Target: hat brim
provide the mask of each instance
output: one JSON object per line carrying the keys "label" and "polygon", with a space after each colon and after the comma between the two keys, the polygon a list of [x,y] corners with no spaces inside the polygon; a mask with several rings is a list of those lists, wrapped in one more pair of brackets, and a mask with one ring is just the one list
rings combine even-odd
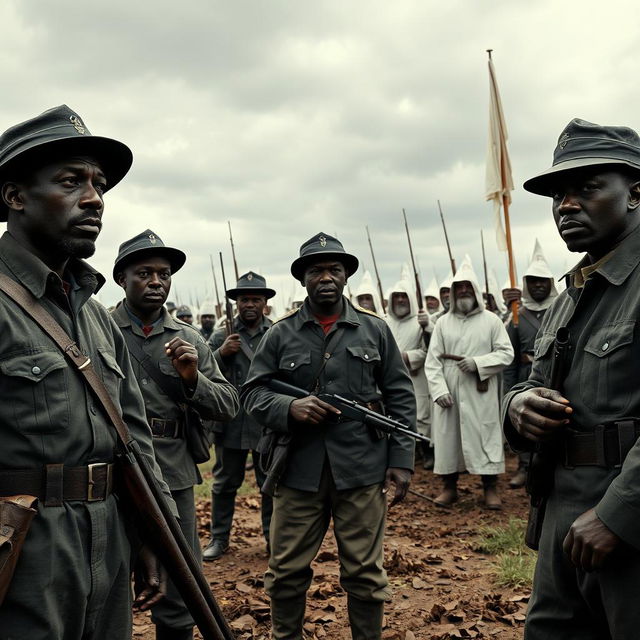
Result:
{"label": "hat brim", "polygon": [[186,255],[181,251],[177,249],[169,247],[146,247],[144,248],[132,251],[118,258],[114,266],[112,275],[115,282],[118,283],[118,274],[129,265],[134,262],[144,259],[145,256],[156,256],[165,257],[170,263],[172,275],[176,273],[183,266],[186,261]]}
{"label": "hat brim", "polygon": [[590,166],[609,165],[623,165],[628,166],[636,170],[640,173],[640,166],[631,162],[613,158],[593,157],[586,157],[582,158],[574,158],[557,164],[540,174],[528,180],[523,183],[523,188],[532,193],[545,196],[550,196],[552,187],[555,183],[559,174],[570,171]]}
{"label": "hat brim", "polygon": [[247,294],[262,295],[269,299],[275,296],[276,294],[275,290],[268,288],[250,288],[236,288],[228,290],[226,292],[227,297],[235,301],[236,301],[238,296]]}
{"label": "hat brim", "polygon": [[[17,167],[23,167],[33,161],[34,170],[40,167],[42,160],[38,160],[44,153],[48,157],[54,154],[70,153],[91,156],[97,160],[106,178],[106,192],[121,181],[128,172],[133,162],[133,155],[130,149],[124,144],[114,139],[97,136],[70,136],[36,144],[25,149],[21,149],[19,153],[8,157],[0,167],[0,184],[9,177],[12,170]],[[8,216],[8,208],[0,204],[0,221],[6,221]]]}
{"label": "hat brim", "polygon": [[359,260],[353,255],[346,253],[331,251],[325,252],[318,252],[297,258],[291,265],[290,270],[293,277],[302,282],[304,277],[304,273],[309,264],[329,259],[334,259],[344,265],[349,277],[353,275],[357,270],[359,266]]}

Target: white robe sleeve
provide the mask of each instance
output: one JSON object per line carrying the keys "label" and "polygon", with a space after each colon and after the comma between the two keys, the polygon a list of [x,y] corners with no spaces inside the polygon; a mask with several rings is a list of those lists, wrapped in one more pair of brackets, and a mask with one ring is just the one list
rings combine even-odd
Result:
{"label": "white robe sleeve", "polygon": [[442,361],[440,357],[444,352],[444,347],[442,335],[442,323],[436,324],[432,335],[425,363],[425,372],[427,377],[430,394],[434,401],[443,396],[450,393],[444,376],[443,365]]}
{"label": "white robe sleeve", "polygon": [[499,373],[509,365],[513,361],[514,353],[511,342],[504,326],[497,316],[491,317],[491,352],[487,354],[473,357],[477,366],[479,378],[483,381]]}

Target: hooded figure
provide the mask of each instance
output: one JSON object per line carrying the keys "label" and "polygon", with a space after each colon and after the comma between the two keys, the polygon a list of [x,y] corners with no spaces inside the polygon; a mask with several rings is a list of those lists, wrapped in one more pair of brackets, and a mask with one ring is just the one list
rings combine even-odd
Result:
{"label": "hooded figure", "polygon": [[[514,325],[510,315],[506,324],[508,334],[514,350],[514,358],[510,365],[505,369],[503,379],[505,393],[509,391],[515,384],[526,381],[530,374],[533,361],[535,340],[546,311],[558,295],[553,276],[546,260],[539,241],[536,239],[531,262],[523,277],[522,298],[522,305],[519,311],[519,319],[518,326]],[[516,473],[509,482],[510,488],[518,488],[524,486],[528,467],[529,453],[519,455],[519,465]]]}
{"label": "hooded figure", "polygon": [[496,313],[500,318],[504,318],[507,311],[507,309],[504,303],[501,290],[499,288],[497,278],[494,269],[491,269],[488,275],[489,292],[493,297],[497,308]]}
{"label": "hooded figure", "polygon": [[[429,437],[431,433],[430,414],[430,399],[427,381],[424,370],[424,365],[426,357],[425,332],[430,333],[431,326],[424,330],[418,321],[418,307],[415,292],[412,285],[407,280],[400,280],[388,293],[388,304],[386,320],[397,343],[405,363],[410,373],[417,404],[417,426],[418,432]],[[399,295],[407,298],[408,313],[401,315],[397,315],[398,306],[393,302]],[[423,457],[430,468],[431,451],[423,451]]]}
{"label": "hooded figure", "polygon": [[[354,294],[354,303],[373,312],[382,317],[384,314],[384,310],[380,296],[369,271],[366,270]],[[370,297],[374,308],[371,308],[365,305],[368,299],[367,297]],[[364,297],[362,301],[360,300],[361,296]]]}
{"label": "hooded figure", "polygon": [[456,486],[458,473],[466,469],[469,473],[482,475],[485,489],[485,503],[490,508],[500,508],[500,501],[495,490],[496,474],[504,472],[504,455],[501,426],[499,414],[498,375],[513,359],[513,350],[502,321],[493,313],[485,310],[479,285],[468,255],[452,280],[450,311],[441,317],[434,327],[425,367],[430,393],[435,402],[432,418],[432,435],[435,453],[434,473],[443,475],[445,490],[435,500],[444,506],[457,500]]}
{"label": "hooded figure", "polygon": [[434,322],[443,316],[449,310],[450,300],[450,292],[453,275],[454,274],[450,273],[442,282],[439,287],[438,294],[442,307],[442,309],[434,315]]}
{"label": "hooded figure", "polygon": [[439,288],[435,277],[433,277],[424,293],[426,309],[431,316],[433,316],[439,312],[441,306]]}

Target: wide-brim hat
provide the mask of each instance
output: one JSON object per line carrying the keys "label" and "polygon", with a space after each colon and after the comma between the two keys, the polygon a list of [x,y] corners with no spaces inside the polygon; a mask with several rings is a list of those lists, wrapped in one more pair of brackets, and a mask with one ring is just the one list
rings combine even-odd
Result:
{"label": "wide-brim hat", "polygon": [[186,254],[178,249],[165,246],[160,237],[151,230],[148,229],[126,241],[120,245],[118,255],[115,262],[112,274],[114,281],[118,282],[117,277],[119,273],[131,263],[142,259],[146,256],[160,256],[165,258],[170,262],[172,274],[176,273],[184,264],[186,260]]}
{"label": "wide-brim hat", "polygon": [[264,277],[252,271],[249,271],[238,279],[236,287],[226,291],[227,297],[235,301],[238,296],[250,294],[262,295],[269,299],[276,295],[276,291],[266,286],[266,281]]}
{"label": "wide-brim hat", "polygon": [[523,183],[523,187],[528,191],[536,194],[549,196],[552,188],[558,177],[558,174],[590,166],[607,165],[625,165],[640,172],[640,136],[631,128],[620,126],[603,126],[576,118],[571,121],[561,133],[554,151],[552,167]]}
{"label": "wide-brim hat", "polygon": [[343,264],[349,276],[353,275],[357,270],[359,266],[359,261],[357,257],[346,252],[342,244],[337,238],[321,232],[308,240],[300,247],[300,255],[291,265],[290,269],[293,276],[298,280],[302,282],[304,277],[304,273],[309,264],[320,261],[335,259]]}
{"label": "wide-brim hat", "polygon": [[[78,114],[66,105],[61,105],[7,129],[0,137],[0,184],[9,177],[12,170],[18,167],[22,168],[31,164],[36,168],[40,158],[66,153],[89,155],[97,160],[104,174],[107,182],[105,191],[110,189],[123,179],[132,165],[133,157],[131,150],[124,144],[114,139],[92,135]],[[8,209],[4,204],[0,204],[0,221],[7,221]]]}

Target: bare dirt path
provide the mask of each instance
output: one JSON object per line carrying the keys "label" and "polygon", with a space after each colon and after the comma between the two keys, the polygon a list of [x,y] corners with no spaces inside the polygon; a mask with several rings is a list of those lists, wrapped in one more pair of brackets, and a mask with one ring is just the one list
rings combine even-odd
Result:
{"label": "bare dirt path", "polygon": [[[522,638],[522,624],[529,594],[526,589],[503,589],[494,584],[494,557],[474,550],[482,527],[506,525],[510,516],[526,517],[526,498],[523,491],[511,491],[506,488],[507,473],[499,482],[504,505],[503,511],[492,512],[483,508],[479,477],[463,476],[460,481],[460,499],[452,510],[444,510],[422,499],[412,495],[388,513],[385,563],[394,592],[393,601],[387,605],[383,635],[384,640],[442,640],[462,638],[513,640]],[[256,491],[239,497],[231,550],[218,561],[204,566],[214,592],[238,638],[261,640],[269,639],[269,605],[263,590],[263,574],[268,562],[259,524],[259,499]],[[336,544],[329,532],[314,564],[314,579],[309,593],[305,629],[308,639],[345,640],[350,638],[346,610],[346,595],[339,586]],[[437,495],[439,483],[432,473],[419,469],[413,479],[412,488],[429,496]],[[154,639],[153,627],[147,616],[136,616],[133,638]],[[199,501],[201,537],[206,544],[209,502]]]}

